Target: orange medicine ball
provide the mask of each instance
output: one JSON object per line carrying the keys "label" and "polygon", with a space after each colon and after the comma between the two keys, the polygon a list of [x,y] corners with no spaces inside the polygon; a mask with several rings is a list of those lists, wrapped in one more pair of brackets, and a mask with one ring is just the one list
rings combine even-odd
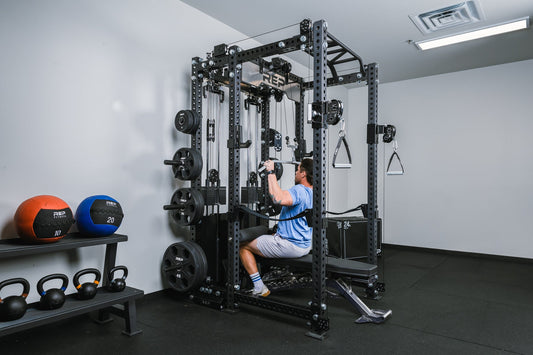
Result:
{"label": "orange medicine ball", "polygon": [[27,242],[38,243],[47,243],[56,241],[64,237],[74,222],[72,211],[66,202],[57,197],[49,195],[39,195],[31,198],[21,203],[16,212],[14,218],[17,231],[20,237]]}

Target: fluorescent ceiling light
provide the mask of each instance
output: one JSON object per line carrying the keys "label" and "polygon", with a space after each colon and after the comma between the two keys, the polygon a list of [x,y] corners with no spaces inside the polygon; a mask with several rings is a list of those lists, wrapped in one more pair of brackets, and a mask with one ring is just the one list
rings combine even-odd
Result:
{"label": "fluorescent ceiling light", "polygon": [[423,41],[415,42],[415,44],[420,50],[425,50],[448,45],[495,35],[518,30],[529,28],[529,17],[525,17],[520,19],[479,29],[472,31],[449,36]]}

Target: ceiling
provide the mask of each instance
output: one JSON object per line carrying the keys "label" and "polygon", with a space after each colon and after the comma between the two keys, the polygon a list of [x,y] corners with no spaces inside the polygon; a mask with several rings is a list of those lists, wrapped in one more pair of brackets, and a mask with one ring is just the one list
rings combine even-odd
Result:
{"label": "ceiling", "polygon": [[[533,20],[533,0],[475,0],[484,14],[484,20],[425,35],[415,26],[408,15],[416,15],[460,3],[462,0],[409,0],[405,1],[379,0],[370,1],[344,0],[319,1],[315,0],[271,0],[267,1],[239,0],[214,1],[210,0],[181,0],[188,4],[250,37],[273,30],[296,24],[306,18],[316,21],[322,19],[327,21],[329,32],[360,56],[365,64],[375,62],[379,64],[380,82],[391,82],[482,67],[524,60],[533,59],[533,28],[424,51],[419,50],[409,41],[417,41],[482,27],[527,16]],[[255,38],[260,42],[269,43],[298,34],[298,26],[293,26],[280,31]],[[254,46],[241,42],[237,44],[246,49]]]}

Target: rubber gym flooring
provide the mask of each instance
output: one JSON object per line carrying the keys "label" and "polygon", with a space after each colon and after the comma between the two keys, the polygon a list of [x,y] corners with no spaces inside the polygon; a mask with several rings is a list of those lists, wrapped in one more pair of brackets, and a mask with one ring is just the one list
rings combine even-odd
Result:
{"label": "rubber gym flooring", "polygon": [[[143,330],[142,334],[132,337],[122,336],[123,322],[121,318],[101,326],[92,322],[88,315],[81,316],[2,337],[0,343],[1,354],[269,354],[533,354],[533,264],[526,261],[442,253],[426,250],[397,248],[388,246],[384,250],[386,292],[380,301],[364,300],[370,308],[392,309],[392,316],[383,324],[354,324],[358,314],[343,298],[330,298],[329,303],[330,330],[326,340],[320,341],[305,336],[305,320],[244,305],[238,313],[230,314],[194,304],[170,291],[164,291],[146,295],[137,305],[138,327]],[[312,297],[309,290],[282,291],[277,297],[292,299],[294,303],[303,304]]]}

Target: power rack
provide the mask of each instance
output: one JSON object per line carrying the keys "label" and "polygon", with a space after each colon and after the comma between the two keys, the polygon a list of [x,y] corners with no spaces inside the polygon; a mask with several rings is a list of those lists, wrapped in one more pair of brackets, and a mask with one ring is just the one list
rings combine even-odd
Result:
{"label": "power rack", "polygon": [[[327,308],[327,280],[326,231],[323,219],[326,213],[326,135],[329,123],[328,114],[327,87],[355,83],[366,84],[368,88],[368,118],[367,133],[368,155],[368,264],[377,265],[377,158],[377,147],[379,135],[384,133],[386,127],[378,125],[378,65],[374,63],[365,65],[360,57],[327,31],[327,23],[323,20],[312,22],[307,19],[300,22],[299,33],[291,37],[249,49],[220,44],[204,59],[193,57],[191,82],[192,88],[191,109],[198,117],[202,117],[202,98],[204,81],[212,89],[223,85],[229,90],[228,159],[227,213],[223,219],[227,229],[227,238],[222,247],[217,245],[215,255],[216,270],[210,265],[210,274],[198,290],[191,290],[190,298],[200,303],[233,312],[238,309],[240,303],[256,306],[306,319],[310,329],[308,335],[322,339],[329,328]],[[244,91],[250,100],[244,105],[255,104],[261,113],[261,141],[268,141],[268,130],[270,126],[270,99],[273,95],[279,102],[286,90],[291,90],[295,106],[295,139],[297,147],[294,152],[297,160],[312,154],[306,152],[306,142],[304,137],[305,111],[304,99],[306,90],[312,90],[313,100],[308,116],[313,130],[313,207],[312,284],[313,298],[307,305],[298,305],[276,299],[272,296],[265,298],[254,297],[242,291],[239,252],[239,244],[241,240],[241,199],[240,152],[251,144],[242,141],[241,110],[241,96]],[[296,51],[303,51],[312,57],[313,78],[310,82],[293,74],[289,63],[280,58],[275,58],[268,62],[266,58]],[[261,74],[265,73],[269,80],[262,80],[259,84],[243,78],[243,67],[249,63],[257,66]],[[200,225],[190,225],[192,241],[196,241],[205,248],[210,248],[211,240],[204,240],[202,229],[209,229],[207,220]],[[202,152],[202,119],[191,136],[191,148]],[[340,75],[340,65],[353,61],[358,67],[351,72]],[[205,189],[199,176],[191,181],[191,189]],[[269,155],[269,145],[264,143],[261,147],[261,160],[267,160]],[[263,196],[269,195],[265,176],[262,182]],[[221,275],[218,266],[226,257],[225,274]],[[368,287],[373,287],[376,277],[362,281]],[[176,270],[170,261],[164,271]],[[218,229],[221,216],[216,221]]]}

